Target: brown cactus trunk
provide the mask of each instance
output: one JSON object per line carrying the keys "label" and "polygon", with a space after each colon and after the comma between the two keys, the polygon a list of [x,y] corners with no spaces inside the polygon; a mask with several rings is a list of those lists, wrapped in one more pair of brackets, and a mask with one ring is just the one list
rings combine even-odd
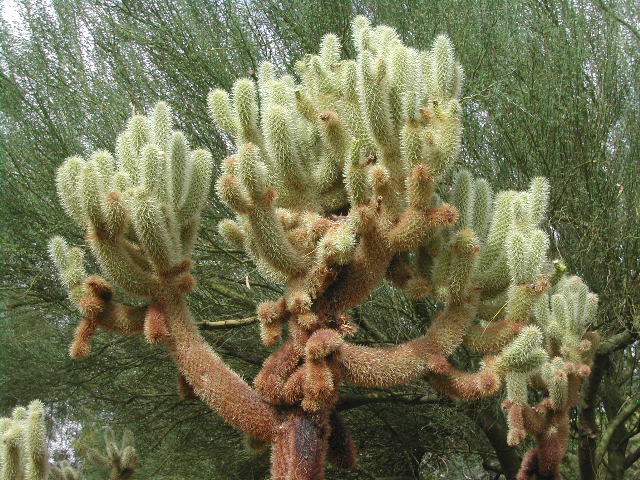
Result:
{"label": "brown cactus trunk", "polygon": [[546,422],[547,425],[541,433],[535,436],[537,443],[537,447],[527,453],[523,459],[522,465],[517,480],[560,480],[560,467],[568,445],[570,427],[568,414],[565,410],[552,413]]}
{"label": "brown cactus trunk", "polygon": [[271,472],[272,480],[323,480],[324,476],[328,445],[331,428],[328,421],[330,412],[324,411],[313,415],[305,412],[299,408],[294,408],[286,417],[284,421],[279,427],[272,449],[272,467]]}

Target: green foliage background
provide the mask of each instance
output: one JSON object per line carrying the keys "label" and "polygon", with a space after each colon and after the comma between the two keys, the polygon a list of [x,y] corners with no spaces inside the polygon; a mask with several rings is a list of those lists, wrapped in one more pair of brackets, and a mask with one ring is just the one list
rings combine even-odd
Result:
{"label": "green foliage background", "polygon": [[[78,450],[100,444],[100,427],[132,428],[142,460],[140,479],[265,479],[269,458],[247,452],[240,436],[197,401],[181,401],[176,394],[176,369],[161,348],[145,345],[142,339],[99,334],[91,358],[75,363],[67,357],[67,345],[77,321],[46,255],[46,240],[55,232],[81,245],[83,239],[63,213],[55,196],[54,173],[65,157],[102,148],[113,150],[115,138],[132,110],[145,112],[158,100],[167,99],[192,146],[209,148],[218,160],[225,156],[227,146],[206,113],[206,96],[211,87],[229,88],[236,77],[254,75],[259,61],[267,59],[291,74],[294,60],[306,52],[315,52],[324,33],[331,31],[348,40],[350,18],[359,13],[397,28],[406,43],[424,49],[437,33],[448,32],[468,75],[462,101],[465,113],[462,164],[491,183],[494,189],[524,188],[534,176],[547,176],[551,183],[550,215],[546,227],[552,234],[552,252],[601,296],[598,330],[620,342],[601,360],[606,371],[599,385],[596,421],[605,430],[627,398],[638,401],[638,342],[640,291],[640,58],[640,5],[630,0],[524,0],[350,1],[248,0],[236,1],[70,0],[18,0],[1,4],[20,14],[18,23],[0,22],[0,246],[0,412],[38,397],[48,406],[53,429],[59,435],[79,433]],[[475,405],[459,404],[433,394],[425,384],[418,383],[392,391],[368,392],[345,388],[343,408],[361,448],[360,467],[353,474],[330,471],[327,478],[496,478],[497,458],[516,461],[519,451],[500,452],[500,430],[504,428],[498,400]],[[280,289],[259,276],[248,259],[222,245],[214,226],[227,212],[212,194],[194,257],[199,285],[188,301],[201,321],[251,317],[257,301],[276,298]],[[384,286],[356,313],[365,322],[358,341],[393,344],[419,335],[436,306],[413,302]],[[247,379],[254,375],[268,352],[259,342],[255,323],[241,327],[207,332],[208,340]],[[640,419],[637,412],[615,430],[600,478],[633,478],[638,472]],[[568,464],[577,465],[576,451],[582,434],[577,416]],[[68,454],[69,442],[53,442],[57,454]],[[581,478],[578,467],[565,469],[568,478]],[[102,473],[88,469],[88,478],[101,478]]]}

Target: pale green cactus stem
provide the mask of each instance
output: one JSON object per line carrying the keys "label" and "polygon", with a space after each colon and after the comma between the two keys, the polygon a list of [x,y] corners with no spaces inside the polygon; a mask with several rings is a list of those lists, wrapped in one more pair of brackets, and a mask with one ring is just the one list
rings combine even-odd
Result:
{"label": "pale green cactus stem", "polygon": [[462,305],[472,286],[472,281],[476,273],[478,262],[478,257],[479,243],[477,237],[473,231],[465,228],[461,230],[452,238],[450,247],[451,257],[447,281],[448,305]]}
{"label": "pale green cactus stem", "polygon": [[187,190],[192,178],[194,172],[187,170],[188,163],[189,147],[186,138],[182,132],[174,131],[171,137],[170,151],[171,167],[172,174],[171,183],[173,190],[173,207],[178,208],[182,199],[183,192]]}
{"label": "pale green cactus stem", "polygon": [[131,215],[137,238],[139,239],[147,255],[151,260],[158,272],[167,273],[175,261],[173,257],[176,247],[172,244],[167,222],[163,221],[161,210],[159,204],[152,199],[145,196],[143,192],[139,191],[130,199],[131,207]]}
{"label": "pale green cactus stem", "polygon": [[24,477],[23,472],[23,468],[20,449],[20,437],[22,432],[20,428],[14,427],[5,432],[3,436],[3,452],[2,457],[3,461],[2,468],[2,480],[22,480]]}
{"label": "pale green cactus stem", "polygon": [[183,185],[183,194],[180,205],[177,209],[178,218],[181,224],[187,224],[192,220],[198,217],[205,205],[207,200],[212,172],[212,159],[211,155],[208,151],[201,149],[197,149],[192,152],[189,164],[190,168],[189,184],[186,189]]}
{"label": "pale green cactus stem", "polygon": [[540,224],[545,217],[547,211],[549,199],[549,191],[550,189],[548,180],[543,177],[536,177],[531,182],[529,189],[529,208],[531,212],[532,223],[536,226]]}
{"label": "pale green cactus stem", "polygon": [[371,186],[368,180],[365,165],[366,159],[363,155],[362,143],[358,140],[354,140],[351,145],[350,156],[345,169],[345,186],[349,196],[350,203],[353,205],[365,205],[371,197]]}
{"label": "pale green cactus stem", "polygon": [[556,286],[550,298],[550,309],[548,303],[537,306],[538,315],[545,320],[545,328],[549,337],[554,341],[565,359],[571,362],[581,363],[584,352],[581,344],[588,327],[594,320],[597,309],[598,296],[589,292],[585,284],[577,277],[563,277]]}
{"label": "pale green cactus stem", "polygon": [[80,472],[72,466],[70,462],[65,460],[52,468],[52,475],[55,480],[82,480],[82,476]]}
{"label": "pale green cactus stem", "polygon": [[136,450],[133,444],[133,436],[131,431],[125,430],[120,441],[117,440],[113,431],[111,428],[105,428],[104,438],[105,446],[104,452],[92,448],[88,452],[88,457],[92,462],[101,467],[109,469],[109,476],[111,480],[126,480],[132,477],[139,463],[139,458]]}
{"label": "pale green cactus stem", "polygon": [[504,348],[497,362],[497,367],[499,371],[506,375],[507,381],[507,398],[516,404],[527,404],[527,380],[529,376],[537,371],[548,359],[548,355],[543,346],[543,333],[537,326],[528,326],[522,330],[520,334],[508,345]]}
{"label": "pale green cactus stem", "polygon": [[148,143],[150,134],[150,128],[148,118],[141,115],[134,115],[129,121],[125,130],[119,137],[116,146],[116,159],[119,170],[127,174],[133,183],[136,184],[140,181],[140,169],[138,160],[143,147]]}
{"label": "pale green cactus stem", "polygon": [[219,89],[214,89],[209,94],[207,100],[209,113],[212,117],[220,129],[231,136],[237,137],[239,125],[238,124],[237,119],[234,115],[229,95],[225,90]]}
{"label": "pale green cactus stem", "polygon": [[86,224],[86,218],[83,211],[78,186],[78,179],[84,167],[84,161],[79,157],[70,157],[65,163],[57,172],[56,180],[57,188],[60,193],[61,203],[66,212],[75,222],[79,226],[84,228]]}
{"label": "pale green cactus stem", "polygon": [[342,99],[338,104],[339,113],[344,117],[345,121],[354,137],[362,142],[363,148],[367,155],[375,153],[376,148],[361,110],[358,86],[358,65],[356,61],[350,60],[346,60],[342,67],[340,92]]}
{"label": "pale green cactus stem", "polygon": [[302,273],[308,265],[308,260],[295,249],[285,237],[283,229],[276,216],[272,202],[269,198],[269,190],[266,183],[266,168],[263,162],[258,147],[252,144],[244,144],[239,154],[238,169],[238,177],[256,207],[247,215],[251,228],[248,233],[254,246],[259,252],[260,256],[277,270],[287,274]]}
{"label": "pale green cactus stem", "polygon": [[484,179],[478,179],[475,184],[475,192],[473,214],[473,229],[483,243],[486,239],[489,231],[492,213],[492,200],[493,200],[491,188],[488,182]]}
{"label": "pale green cactus stem", "polygon": [[5,480],[46,480],[49,474],[49,465],[44,406],[39,400],[34,400],[29,404],[28,409],[17,407],[13,410],[11,418],[0,418],[0,479]]}
{"label": "pale green cactus stem", "polygon": [[57,236],[52,238],[49,244],[49,254],[58,270],[61,281],[69,293],[69,296],[73,303],[78,306],[81,299],[84,295],[84,289],[82,285],[83,280],[87,277],[87,273],[84,267],[84,256],[82,250],[76,247],[70,248],[67,243],[62,237]]}
{"label": "pale green cactus stem", "polygon": [[315,91],[321,99],[321,105],[324,107],[329,107],[333,106],[332,96],[336,90],[336,86],[332,80],[330,72],[331,68],[322,61],[324,60],[319,57],[314,57],[310,59],[308,67],[315,75],[314,83],[315,85]]}
{"label": "pale green cactus stem", "polygon": [[387,63],[381,59],[376,59],[370,52],[364,51],[358,65],[358,91],[365,120],[368,126],[371,136],[376,142],[377,147],[383,155],[386,162],[395,161],[395,152],[399,150],[398,139],[394,132],[390,110],[388,106],[388,80]]}
{"label": "pale green cactus stem", "polygon": [[547,331],[548,326],[550,319],[551,314],[549,304],[550,301],[549,292],[544,292],[535,303],[533,309],[533,320],[537,326],[541,328],[545,331]]}
{"label": "pale green cactus stem", "polygon": [[436,295],[442,299],[446,299],[447,293],[448,295],[447,281],[449,274],[452,256],[450,247],[448,244],[438,256],[437,256],[433,262],[433,266],[431,273],[433,288]]}
{"label": "pale green cactus stem", "polygon": [[151,119],[151,137],[150,139],[153,144],[157,145],[160,150],[165,152],[169,149],[169,144],[172,134],[172,113],[170,107],[164,102],[159,102],[152,114]]}
{"label": "pale green cactus stem", "polygon": [[509,302],[507,306],[507,314],[517,320],[528,320],[533,306],[546,287],[546,283],[540,283],[543,264],[548,246],[548,238],[542,231],[538,230],[532,233],[528,239],[519,233],[513,233],[508,237],[506,245],[509,250],[508,260],[512,278],[512,283],[509,289]]}
{"label": "pale green cactus stem", "polygon": [[568,398],[568,382],[567,373],[564,360],[560,357],[556,357],[544,364],[541,369],[543,379],[549,390],[549,396],[555,408],[560,409],[564,408],[567,404]]}
{"label": "pale green cactus stem", "polygon": [[[537,227],[544,213],[548,196],[548,183],[543,179],[537,178],[532,181],[529,191],[520,193],[512,192],[503,192],[496,197],[491,224],[488,230],[485,245],[481,253],[479,283],[490,292],[499,292],[509,285],[509,299],[506,310],[507,314],[517,321],[528,321],[534,304],[549,284],[548,277],[543,277],[546,261],[546,253],[549,243],[548,236]],[[480,194],[479,199],[484,202],[482,198],[484,194]]]}
{"label": "pale green cactus stem", "polygon": [[[183,134],[172,130],[171,110],[166,103],[160,102],[149,116],[135,115],[129,121],[124,132],[117,139],[115,157],[104,151],[95,152],[87,162],[76,156],[66,160],[58,172],[58,192],[67,213],[86,231],[90,246],[105,274],[119,287],[133,295],[148,297],[157,286],[160,279],[190,255],[196,238],[200,212],[205,204],[211,178],[212,162],[210,154],[203,150],[190,151]],[[83,295],[82,282],[86,276],[80,250],[69,248],[62,239],[56,238],[50,243],[50,253],[72,298],[77,305]]]}
{"label": "pale green cactus stem", "polygon": [[[415,55],[411,55],[416,51],[396,44],[390,53],[391,75],[391,85],[389,93],[389,99],[391,115],[395,132],[399,132],[404,123],[405,115],[413,114],[413,109],[407,108],[404,104],[406,96],[411,96],[412,92],[409,92],[408,85],[416,85],[415,70]],[[414,98],[416,93],[413,93]]]}
{"label": "pale green cactus stem", "polygon": [[408,171],[415,166],[425,162],[425,151],[424,132],[414,121],[406,123],[401,132],[401,143],[402,161],[405,168]]}
{"label": "pale green cactus stem", "polygon": [[223,219],[218,225],[218,232],[225,241],[228,244],[237,249],[244,249],[246,236],[241,226],[237,222],[230,219]]}
{"label": "pale green cactus stem", "polygon": [[505,280],[508,273],[508,267],[506,263],[506,253],[504,247],[506,239],[512,224],[513,214],[513,201],[518,193],[511,191],[505,191],[498,194],[494,200],[493,214],[487,238],[481,255],[480,268],[482,275],[481,279],[484,287],[500,290],[504,287]]}
{"label": "pale green cactus stem", "polygon": [[266,149],[273,163],[276,172],[279,172],[278,189],[282,196],[283,205],[290,205],[295,204],[307,196],[309,191],[308,184],[309,177],[305,174],[303,165],[297,151],[293,138],[292,126],[287,111],[281,105],[274,105],[265,112],[265,137]]}
{"label": "pale green cactus stem", "polygon": [[352,35],[353,43],[358,53],[364,50],[371,49],[373,48],[372,39],[371,22],[364,16],[356,16],[352,23]]}
{"label": "pale green cactus stem", "polygon": [[257,145],[262,145],[262,139],[259,133],[258,126],[258,108],[255,83],[251,80],[247,79],[240,79],[234,83],[232,91],[235,118],[238,125],[238,142],[243,143],[251,142]]}
{"label": "pale green cactus stem", "polygon": [[474,182],[470,172],[466,170],[461,170],[456,176],[454,180],[453,193],[453,204],[458,208],[459,218],[457,225],[463,228],[472,228],[474,224],[474,209],[476,192]]}
{"label": "pale green cactus stem", "polygon": [[296,110],[306,121],[311,123],[315,123],[317,118],[318,112],[316,105],[312,102],[310,97],[305,93],[298,90],[295,91],[296,103]]}
{"label": "pale green cactus stem", "polygon": [[315,175],[318,186],[319,193],[326,193],[337,186],[340,187],[343,168],[349,152],[350,144],[348,133],[341,119],[335,112],[328,110],[319,115],[320,123],[320,131],[323,144],[327,153],[325,157],[318,166]]}
{"label": "pale green cactus stem", "polygon": [[432,51],[432,56],[435,67],[431,70],[433,77],[432,81],[434,89],[430,94],[432,98],[438,99],[450,97],[454,94],[455,73],[454,50],[450,40],[446,35],[440,35],[435,39]]}
{"label": "pale green cactus stem", "polygon": [[356,246],[356,235],[353,227],[349,222],[344,222],[327,233],[319,242],[317,250],[320,261],[325,264],[338,264],[343,265],[347,264],[351,261],[354,250]]}
{"label": "pale green cactus stem", "polygon": [[548,356],[543,347],[543,341],[544,337],[543,332],[537,327],[532,325],[524,328],[520,333],[503,351],[497,363],[499,369],[506,372],[512,371],[520,373],[530,373],[536,370],[546,361]]}
{"label": "pale green cactus stem", "polygon": [[320,46],[319,52],[320,58],[325,67],[330,67],[334,64],[340,61],[341,51],[342,46],[341,45],[340,40],[337,35],[330,33],[323,36]]}
{"label": "pale green cactus stem", "polygon": [[269,89],[272,82],[276,80],[277,76],[276,74],[275,67],[272,63],[268,62],[261,62],[259,65],[257,74],[259,94],[260,94],[261,101],[265,102],[268,101],[269,93]]}
{"label": "pale green cactus stem", "polygon": [[48,471],[48,461],[46,431],[44,407],[41,401],[35,400],[29,404],[29,411],[24,430],[24,441],[26,458],[28,459],[26,469],[26,480],[38,480],[46,478]]}

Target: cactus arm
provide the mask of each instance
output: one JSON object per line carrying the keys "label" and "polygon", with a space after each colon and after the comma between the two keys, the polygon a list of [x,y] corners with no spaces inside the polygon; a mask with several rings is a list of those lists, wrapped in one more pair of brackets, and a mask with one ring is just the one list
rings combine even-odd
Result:
{"label": "cactus arm", "polygon": [[421,211],[411,207],[407,208],[397,224],[388,234],[390,244],[392,249],[396,251],[404,251],[416,248],[423,239],[426,232],[437,227],[444,227],[453,225],[457,220],[457,210],[453,207],[449,205],[441,205],[430,208],[425,211]]}
{"label": "cactus arm", "polygon": [[104,312],[100,314],[98,323],[99,327],[107,331],[123,335],[130,335],[140,333],[143,331],[145,319],[148,307],[144,306],[132,306],[111,302]]}
{"label": "cactus arm", "polygon": [[227,168],[227,172],[217,184],[217,189],[229,206],[247,218],[250,227],[247,232],[250,238],[250,242],[255,248],[261,259],[269,264],[278,271],[290,275],[303,273],[309,264],[303,256],[290,242],[276,214],[274,203],[276,191],[266,186],[266,168],[258,147],[252,143],[243,144],[240,151],[238,160],[231,163]]}
{"label": "cactus arm", "polygon": [[[182,374],[198,396],[230,423],[248,434],[266,441],[271,441],[278,416],[276,410],[265,402],[256,392],[223,362],[200,335],[188,309],[180,296],[172,296],[172,301],[155,300],[164,307],[159,314],[169,330],[168,335],[162,339],[170,351]],[[95,293],[98,288],[95,284],[81,304],[88,305],[99,304],[99,311],[92,317],[99,328],[119,334],[130,334],[141,333],[145,330],[151,308],[147,307],[131,307],[111,301],[109,296],[105,301],[104,287],[100,284],[102,294]],[[94,278],[87,283],[98,282]],[[76,337],[74,344],[81,341]]]}
{"label": "cactus arm", "polygon": [[430,355],[426,353],[430,344],[426,338],[422,337],[397,346],[386,348],[367,347],[350,344],[346,344],[338,350],[339,360],[345,379],[359,386],[374,388],[385,388],[406,383],[425,375],[430,370]]}
{"label": "cactus arm", "polygon": [[[84,313],[89,316],[87,321],[95,322],[96,327],[119,334],[134,334],[148,331],[150,312],[154,312],[158,319],[169,332],[161,339],[168,347],[181,372],[199,397],[231,424],[251,435],[266,441],[271,441],[278,416],[276,410],[268,404],[219,358],[199,333],[181,294],[166,292],[155,299],[150,307],[131,307],[112,301],[112,292],[110,287],[101,277],[93,276],[84,281],[86,296],[80,301]],[[74,340],[74,351],[88,354],[88,348],[84,348],[80,345],[89,341],[92,334],[86,336],[87,327],[81,324]],[[152,308],[156,305],[162,305],[162,309]]]}
{"label": "cactus arm", "polygon": [[523,424],[526,431],[533,435],[538,435],[543,432],[547,419],[547,413],[545,408],[541,406],[534,408],[528,405],[523,405],[522,408]]}
{"label": "cactus arm", "polygon": [[358,304],[370,294],[384,276],[392,256],[386,245],[382,231],[374,224],[363,233],[353,255],[352,261],[342,269],[338,277],[323,293],[314,303],[314,310],[328,312],[342,312]]}
{"label": "cactus arm", "polygon": [[346,379],[357,385],[369,387],[383,388],[406,383],[432,372],[450,372],[451,367],[445,359],[461,344],[467,326],[475,314],[475,308],[467,305],[448,308],[437,315],[432,325],[423,337],[392,347],[384,348],[366,347],[346,343],[338,349],[339,362]]}
{"label": "cactus arm", "polygon": [[477,372],[466,372],[458,369],[449,364],[445,364],[440,373],[435,373],[428,376],[429,381],[438,391],[452,397],[468,400],[475,400],[496,394],[502,386],[500,378],[495,372],[490,360]]}
{"label": "cactus arm", "polygon": [[120,241],[122,247],[130,259],[139,267],[144,271],[150,271],[150,266],[148,260],[147,260],[141,247],[135,242],[129,240],[123,237]]}
{"label": "cactus arm", "polygon": [[131,257],[129,253],[120,242],[109,239],[90,238],[90,245],[98,260],[101,267],[105,272],[107,276],[129,293],[133,295],[145,298],[149,298],[152,292],[159,284],[149,270],[145,269]]}
{"label": "cactus arm", "polygon": [[171,336],[168,342],[169,349],[180,370],[197,395],[206,403],[220,414],[222,418],[242,431],[256,438],[269,442],[274,440],[279,417],[277,410],[270,405],[239,376],[226,365],[207,343],[198,331],[184,300],[180,299],[167,305],[167,322]]}
{"label": "cactus arm", "polygon": [[320,164],[317,168],[315,173],[320,193],[325,193],[329,191],[337,184],[339,184],[342,170],[349,151],[349,142],[348,133],[340,117],[336,112],[329,110],[325,110],[318,116],[321,133],[321,138],[327,152],[326,158]]}
{"label": "cactus arm", "polygon": [[254,380],[254,384],[258,393],[273,403],[283,403],[285,393],[283,387],[288,379],[298,367],[302,355],[294,341],[290,339],[280,348],[266,359],[261,370]]}
{"label": "cactus arm", "polygon": [[502,319],[491,323],[485,326],[479,325],[471,325],[468,329],[464,338],[464,345],[479,353],[485,354],[492,353],[497,353],[509,343],[513,340],[525,325],[524,323],[515,321],[508,317]]}
{"label": "cactus arm", "polygon": [[568,412],[564,411],[552,411],[547,414],[544,425],[541,431],[533,436],[535,436],[537,446],[525,454],[518,474],[518,478],[528,479],[539,478],[559,478],[562,460],[566,452],[569,440],[570,426],[570,422]]}

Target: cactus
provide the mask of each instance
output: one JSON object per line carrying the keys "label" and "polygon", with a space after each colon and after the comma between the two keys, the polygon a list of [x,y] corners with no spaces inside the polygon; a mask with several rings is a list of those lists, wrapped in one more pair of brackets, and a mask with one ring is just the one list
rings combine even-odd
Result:
{"label": "cactus", "polygon": [[[597,305],[597,295],[588,292],[587,286],[576,276],[570,277],[563,275],[555,286],[541,296],[533,307],[531,321],[537,325],[526,328],[534,328],[541,333],[535,350],[520,354],[528,358],[539,357],[523,377],[525,388],[528,382],[530,388],[543,394],[543,398],[533,407],[529,406],[526,398],[509,397],[503,404],[509,423],[508,443],[512,445],[519,444],[529,433],[535,438],[537,446],[525,455],[518,478],[526,480],[536,478],[560,478],[560,466],[568,445],[571,409],[578,403],[581,384],[591,373],[591,367],[599,339],[598,333],[587,330],[596,313]],[[542,350],[545,354],[537,356],[537,350]]]}
{"label": "cactus", "polygon": [[[218,233],[234,248],[242,248],[266,276],[285,285],[283,297],[258,305],[262,342],[278,348],[267,358],[252,387],[229,369],[198,333],[184,298],[194,285],[190,258],[209,184],[212,160],[205,150],[190,151],[182,134],[172,130],[169,107],[161,102],[148,117],[135,115],[117,140],[115,156],[99,151],[86,160],[69,158],[58,172],[58,189],[64,209],[83,230],[105,277],[85,273],[82,251],[56,236],[49,248],[71,299],[84,316],[72,344],[71,355],[81,358],[89,353],[91,336],[99,329],[125,334],[142,333],[150,343],[164,343],[180,369],[181,383],[254,441],[272,444],[272,479],[323,479],[326,459],[343,468],[355,467],[355,445],[336,407],[341,381],[379,389],[426,377],[436,389],[458,398],[475,399],[496,394],[506,383],[510,443],[519,443],[527,432],[537,437],[538,447],[525,462],[522,478],[556,475],[566,446],[567,414],[592,357],[595,335],[585,331],[595,311],[595,299],[577,279],[559,279],[547,258],[548,238],[541,228],[550,189],[545,179],[535,177],[526,191],[492,192],[487,181],[455,168],[462,134],[460,95],[465,74],[446,35],[437,36],[431,48],[422,52],[404,45],[391,27],[372,27],[365,17],[357,17],[352,24],[356,59],[341,59],[339,38],[326,34],[317,55],[309,55],[296,63],[297,80],[266,62],[260,65],[256,81],[239,78],[229,93],[216,88],[208,95],[208,109],[215,123],[235,144],[234,153],[223,161],[215,192],[236,215],[219,223]],[[386,278],[413,299],[435,297],[445,304],[422,337],[389,349],[352,345],[346,338],[356,330],[348,311],[362,302]],[[462,344],[483,357],[479,371],[466,373],[448,360]],[[539,413],[527,406],[529,385],[549,393]],[[130,307],[114,300],[114,287],[141,299],[144,306]]]}
{"label": "cactus", "polygon": [[[15,407],[10,418],[0,418],[0,480],[46,480],[50,478],[58,480],[82,480],[81,472],[72,466],[69,461],[64,460],[56,464],[50,463],[43,403],[34,399],[27,408]],[[117,443],[112,430],[108,428],[105,431],[106,455],[94,449],[88,451],[89,460],[99,466],[110,468],[110,480],[124,480],[132,478],[138,463],[137,453],[133,445],[132,434],[129,430],[124,432],[121,442]]]}
{"label": "cactus", "polygon": [[33,400],[27,408],[15,407],[10,418],[0,418],[0,479],[5,480],[45,480],[49,473],[48,450],[46,432],[44,406],[39,400]]}
{"label": "cactus", "polygon": [[82,480],[83,478],[80,471],[73,467],[68,460],[62,460],[58,465],[54,466],[51,470],[52,478],[56,480]]}
{"label": "cactus", "polygon": [[113,430],[106,427],[104,436],[105,444],[105,449],[104,453],[94,449],[88,450],[87,455],[90,461],[100,467],[109,468],[109,478],[112,480],[126,480],[132,477],[138,464],[138,456],[133,443],[132,433],[126,430],[123,434],[120,442],[117,443]]}
{"label": "cactus", "polygon": [[68,460],[62,460],[59,464],[51,468],[52,477],[56,480],[82,480],[83,478],[80,471],[73,467]]}

